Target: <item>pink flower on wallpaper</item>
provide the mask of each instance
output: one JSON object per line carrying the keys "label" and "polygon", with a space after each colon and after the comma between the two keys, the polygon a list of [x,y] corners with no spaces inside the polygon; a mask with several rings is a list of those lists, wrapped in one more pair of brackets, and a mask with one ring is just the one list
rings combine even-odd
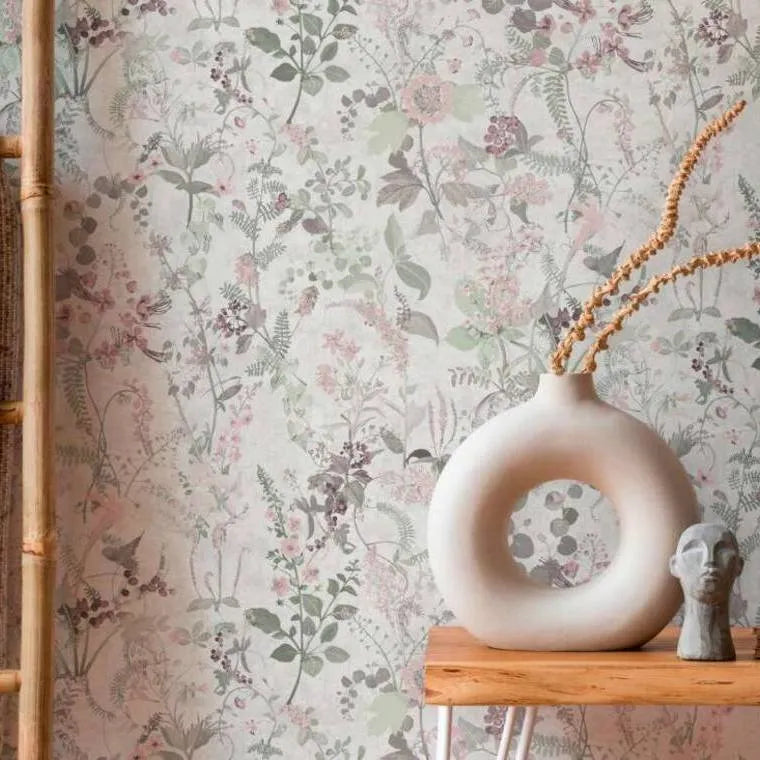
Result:
{"label": "pink flower on wallpaper", "polygon": [[214,188],[217,195],[224,196],[222,195],[227,195],[231,192],[232,186],[230,180],[221,178],[216,181]]}
{"label": "pink flower on wallpaper", "polygon": [[601,57],[595,53],[591,53],[590,51],[584,51],[575,61],[575,67],[580,73],[587,77],[593,76],[599,69],[601,65]]}
{"label": "pink flower on wallpaper", "polygon": [[128,505],[122,497],[118,494],[114,488],[110,487],[102,494],[93,496],[90,500],[90,506],[92,513],[92,517],[89,522],[90,533],[92,537],[97,537],[110,530],[124,518],[128,510]]}
{"label": "pink flower on wallpaper", "polygon": [[290,0],[272,0],[272,10],[279,15],[284,15],[291,9]]}
{"label": "pink flower on wallpaper", "polygon": [[391,488],[391,493],[394,499],[409,505],[418,504],[427,504],[431,498],[436,479],[435,475],[429,467],[411,466],[404,470],[400,482],[396,481]]}
{"label": "pink flower on wallpaper", "polygon": [[304,569],[301,575],[301,578],[304,583],[314,583],[318,581],[319,577],[319,569],[312,564]]}
{"label": "pink flower on wallpaper", "polygon": [[326,393],[333,394],[337,387],[337,378],[334,368],[326,364],[320,364],[316,369],[317,383]]}
{"label": "pink flower on wallpaper", "polygon": [[287,537],[280,542],[280,552],[288,559],[293,559],[301,554],[301,548],[298,539],[294,537]]}
{"label": "pink flower on wallpaper", "polygon": [[440,121],[450,114],[453,106],[453,83],[444,81],[436,75],[422,74],[412,79],[402,91],[401,96],[402,109],[408,117],[423,125]]}
{"label": "pink flower on wallpaper", "polygon": [[596,199],[590,198],[574,205],[573,209],[578,215],[578,227],[575,236],[573,245],[576,250],[580,248],[602,230],[605,224],[605,218]]}
{"label": "pink flower on wallpaper", "polygon": [[290,533],[296,533],[301,530],[302,525],[302,521],[300,517],[296,515],[293,515],[288,518],[287,523],[287,528]]}
{"label": "pink flower on wallpaper", "polygon": [[236,279],[242,284],[249,286],[255,285],[258,277],[254,258],[251,254],[247,253],[237,257],[234,264]]}
{"label": "pink flower on wallpaper", "polygon": [[281,128],[288,140],[299,148],[308,146],[310,141],[310,132],[313,131],[312,128],[308,128],[295,124],[287,124]]}
{"label": "pink flower on wallpaper", "polygon": [[581,23],[585,23],[596,15],[596,10],[594,9],[592,0],[579,0],[576,6],[570,9],[578,18]]}
{"label": "pink flower on wallpaper", "polygon": [[543,205],[551,199],[550,185],[548,180],[537,177],[532,173],[528,173],[517,177],[507,184],[506,188],[506,192],[513,196],[516,201],[526,203],[529,205]]}
{"label": "pink flower on wallpaper", "polygon": [[296,311],[301,316],[306,316],[311,314],[317,302],[319,295],[319,289],[315,286],[309,286],[300,293]]}
{"label": "pink flower on wallpaper", "polygon": [[530,64],[535,67],[540,67],[544,65],[547,60],[547,56],[546,51],[542,48],[534,48],[531,52],[528,59]]}
{"label": "pink flower on wallpaper", "polygon": [[283,576],[276,576],[271,585],[271,590],[279,597],[284,597],[290,593],[290,583],[287,577]]}

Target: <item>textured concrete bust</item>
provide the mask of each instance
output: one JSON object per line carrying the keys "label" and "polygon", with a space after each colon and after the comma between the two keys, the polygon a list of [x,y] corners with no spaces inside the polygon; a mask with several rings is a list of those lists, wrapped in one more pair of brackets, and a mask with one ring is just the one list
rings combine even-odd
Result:
{"label": "textured concrete bust", "polygon": [[680,580],[685,599],[684,620],[678,644],[677,653],[680,659],[721,661],[736,659],[729,623],[729,598],[734,581],[742,571],[744,562],[740,555],[737,542],[733,533],[720,524],[700,523],[686,529],[680,537],[676,552],[670,559],[671,573]]}

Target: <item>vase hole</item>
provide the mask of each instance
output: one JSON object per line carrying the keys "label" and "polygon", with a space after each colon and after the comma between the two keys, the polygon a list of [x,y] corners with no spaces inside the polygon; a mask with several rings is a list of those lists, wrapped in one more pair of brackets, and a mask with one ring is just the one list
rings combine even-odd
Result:
{"label": "vase hole", "polygon": [[513,558],[535,580],[544,585],[561,588],[582,585],[606,569],[617,550],[619,538],[619,525],[616,512],[610,500],[606,496],[589,484],[572,480],[555,480],[541,484],[522,496],[515,505],[509,524],[508,543]]}

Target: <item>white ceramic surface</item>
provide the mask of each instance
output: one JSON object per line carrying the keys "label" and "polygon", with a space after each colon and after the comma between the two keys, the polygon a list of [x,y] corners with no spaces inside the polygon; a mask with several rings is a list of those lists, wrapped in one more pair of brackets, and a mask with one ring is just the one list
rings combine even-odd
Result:
{"label": "white ceramic surface", "polygon": [[[432,498],[428,524],[429,558],[439,589],[460,623],[484,643],[500,648],[540,650],[600,650],[640,646],[659,632],[676,612],[683,598],[677,581],[670,575],[669,560],[684,529],[700,519],[695,494],[683,467],[665,442],[645,424],[601,401],[595,393],[592,375],[546,375],[541,376],[537,393],[529,402],[504,412],[480,427],[460,445],[442,472]],[[585,585],[567,589],[547,588],[530,579],[512,557],[507,544],[507,522],[518,498],[541,483],[558,479],[573,479],[593,485],[611,500],[620,518],[619,548],[609,567]]]}

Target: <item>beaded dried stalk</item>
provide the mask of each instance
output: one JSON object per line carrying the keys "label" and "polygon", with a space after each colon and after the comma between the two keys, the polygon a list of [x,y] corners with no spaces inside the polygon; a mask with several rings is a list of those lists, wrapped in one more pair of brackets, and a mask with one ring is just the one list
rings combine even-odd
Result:
{"label": "beaded dried stalk", "polygon": [[607,348],[609,339],[615,333],[621,330],[624,320],[640,308],[647,298],[660,290],[662,286],[672,282],[683,276],[692,275],[695,271],[748,259],[760,253],[760,242],[752,242],[742,247],[711,252],[701,256],[696,256],[684,263],[676,266],[668,272],[652,277],[642,289],[630,296],[626,305],[619,309],[610,321],[599,333],[585,355],[582,368],[582,373],[592,373],[596,368],[596,355]]}
{"label": "beaded dried stalk", "polygon": [[684,156],[668,190],[665,206],[658,228],[648,240],[617,267],[606,282],[595,289],[591,297],[585,302],[582,311],[552,355],[551,368],[554,373],[560,375],[566,371],[566,365],[576,342],[584,340],[586,329],[594,323],[596,310],[602,306],[604,299],[608,296],[617,294],[620,285],[629,279],[633,271],[639,268],[671,239],[676,230],[678,219],[678,206],[687,181],[694,167],[709,141],[727,128],[745,108],[747,102],[741,99],[721,116],[706,126]]}

